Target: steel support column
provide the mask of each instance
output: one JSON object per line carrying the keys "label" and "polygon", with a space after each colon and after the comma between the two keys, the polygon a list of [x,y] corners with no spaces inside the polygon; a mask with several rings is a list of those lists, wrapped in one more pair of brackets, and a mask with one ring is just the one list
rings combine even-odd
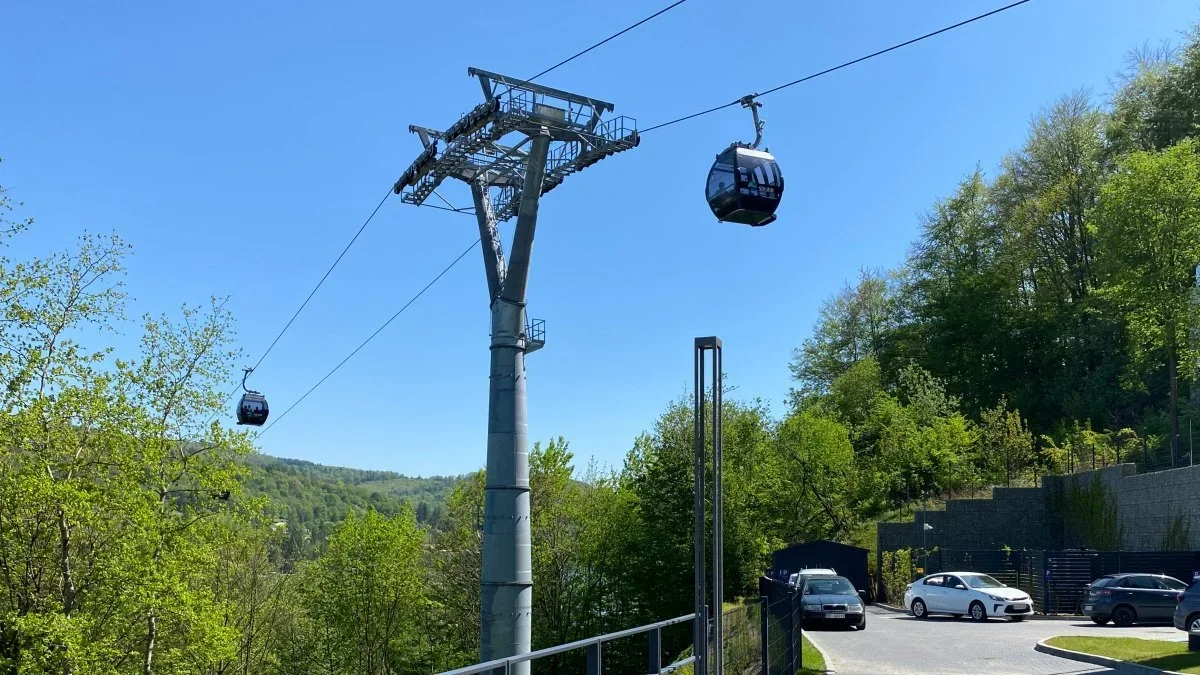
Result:
{"label": "steel support column", "polygon": [[[498,268],[488,273],[489,283],[499,282],[491,304],[491,364],[486,475],[482,550],[480,659],[484,662],[531,651],[532,576],[525,366],[525,295],[538,206],[550,138],[546,132],[534,137],[527,166],[509,269],[505,275]],[[492,238],[484,237],[484,257],[490,264],[496,256]],[[509,675],[528,675],[528,660],[513,664]],[[482,234],[487,209],[478,212]]]}
{"label": "steel support column", "polygon": [[[718,337],[695,338],[694,355],[695,370],[694,401],[694,545],[696,630],[693,648],[697,658],[696,675],[723,675],[723,489],[722,466],[722,344]],[[708,576],[706,568],[706,516],[705,485],[706,481],[705,356],[708,351],[712,351],[713,407],[712,423],[713,469],[712,602],[708,604]],[[708,616],[710,606],[713,619],[711,632],[713,646],[710,654]]]}

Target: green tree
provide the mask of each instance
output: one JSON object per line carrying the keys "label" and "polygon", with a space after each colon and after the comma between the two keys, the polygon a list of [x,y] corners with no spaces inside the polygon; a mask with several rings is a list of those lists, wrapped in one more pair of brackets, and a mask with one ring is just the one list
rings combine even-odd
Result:
{"label": "green tree", "polygon": [[304,636],[312,664],[312,672],[392,675],[398,673],[427,670],[432,653],[423,619],[430,609],[422,560],[423,536],[411,508],[407,508],[389,518],[371,510],[361,517],[353,512],[335,529],[322,556],[305,570],[305,605],[315,635]]}
{"label": "green tree", "polygon": [[984,410],[981,414],[981,422],[979,426],[977,446],[981,464],[985,469],[987,477],[994,482],[1003,481],[1005,485],[1011,485],[1012,479],[1033,467],[1035,450],[1032,435],[1027,428],[1018,411],[1009,409],[1006,399],[1002,398],[995,407]]}
{"label": "green tree", "polygon": [[800,388],[792,396],[797,398],[807,394],[827,392],[835,379],[860,360],[879,356],[886,334],[896,325],[898,318],[893,293],[893,283],[886,274],[862,268],[857,284],[852,286],[848,284],[839,292],[822,303],[812,337],[804,341],[803,346],[794,352],[789,367],[795,380],[800,383]]}
{"label": "green tree", "polygon": [[478,617],[481,609],[480,572],[482,561],[482,537],[485,473],[481,470],[462,478],[447,499],[443,526],[432,535],[433,561],[430,583],[431,595],[440,601],[435,612],[437,651],[445,661],[438,670],[461,667],[477,661],[480,643]]}
{"label": "green tree", "polygon": [[263,513],[264,502],[245,504],[241,511],[205,521],[203,535],[218,554],[208,571],[212,594],[223,602],[220,611],[222,626],[235,632],[237,637],[236,650],[227,658],[203,667],[198,666],[194,672],[216,675],[231,675],[235,673],[267,673],[279,670],[286,637],[300,610],[294,575],[280,574],[282,544],[287,535],[283,527],[274,525]]}
{"label": "green tree", "polygon": [[781,484],[775,485],[776,503],[787,506],[782,510],[785,543],[819,539],[842,539],[857,525],[856,490],[856,474],[853,451],[847,429],[840,423],[812,409],[805,409],[794,413],[781,423],[776,434],[781,461]]}
{"label": "green tree", "polygon": [[1130,55],[1130,66],[1122,76],[1122,84],[1114,95],[1112,119],[1106,133],[1115,154],[1141,150],[1163,150],[1186,138],[1196,137],[1200,132],[1200,75],[1200,25],[1193,25],[1187,33],[1187,39],[1181,48],[1166,46],[1151,50],[1145,48]]}
{"label": "green tree", "polygon": [[[22,262],[4,259],[0,265],[0,297],[5,321],[0,322],[0,375],[7,414],[0,422],[0,567],[0,653],[9,667],[27,673],[192,672],[205,669],[236,651],[237,634],[218,620],[225,599],[212,591],[210,580],[215,551],[202,525],[230,509],[212,494],[238,494],[237,457],[249,451],[245,433],[229,433],[207,422],[223,403],[215,388],[225,383],[230,363],[231,321],[219,302],[203,312],[184,306],[182,320],[145,319],[139,355],[121,358],[103,341],[123,320],[122,264],[129,247],[116,236],[84,235],[73,249]],[[6,234],[19,234],[30,221],[5,221]],[[12,204],[1,194],[4,214]]]}
{"label": "green tree", "polygon": [[1180,367],[1183,363],[1183,378],[1190,378],[1196,367],[1196,351],[1188,336],[1198,325],[1197,304],[1192,300],[1196,282],[1196,267],[1200,262],[1200,162],[1195,141],[1186,140],[1161,152],[1135,152],[1120,159],[1116,170],[1103,187],[1095,212],[1094,230],[1100,246],[1104,278],[1103,292],[1123,310],[1132,343],[1133,354],[1143,373],[1166,362],[1170,391],[1169,414],[1172,457],[1177,453],[1179,434],[1178,412]]}

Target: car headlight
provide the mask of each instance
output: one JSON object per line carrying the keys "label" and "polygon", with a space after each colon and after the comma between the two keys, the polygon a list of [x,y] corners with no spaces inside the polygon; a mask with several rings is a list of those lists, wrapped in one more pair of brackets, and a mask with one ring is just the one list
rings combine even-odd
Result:
{"label": "car headlight", "polygon": [[803,610],[808,611],[817,611],[821,610],[821,604],[803,604]]}
{"label": "car headlight", "polygon": [[1007,599],[995,595],[989,594],[988,593],[988,597],[995,601],[1000,602],[1007,602]]}
{"label": "car headlight", "polygon": [[863,610],[863,606],[858,603],[850,603],[847,607],[849,612],[860,612]]}

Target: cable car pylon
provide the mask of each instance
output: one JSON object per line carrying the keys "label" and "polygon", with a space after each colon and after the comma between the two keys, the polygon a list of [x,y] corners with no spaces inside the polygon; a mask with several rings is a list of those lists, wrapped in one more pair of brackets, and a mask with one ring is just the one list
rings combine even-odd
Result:
{"label": "cable car pylon", "polygon": [[[531,651],[532,578],[525,355],[544,344],[542,323],[526,318],[526,292],[540,197],[574,174],[613,154],[634,148],[641,142],[634,120],[620,116],[602,121],[602,115],[615,109],[611,103],[470,67],[467,74],[478,78],[486,100],[444,131],[412,125],[408,129],[419,136],[424,148],[393,187],[405,203],[420,205],[449,177],[469,184],[478,222],[491,317],[491,359],[481,581],[480,658],[482,663]],[[507,265],[497,225],[515,216],[517,221]],[[529,675],[528,660],[512,664],[509,675]]]}

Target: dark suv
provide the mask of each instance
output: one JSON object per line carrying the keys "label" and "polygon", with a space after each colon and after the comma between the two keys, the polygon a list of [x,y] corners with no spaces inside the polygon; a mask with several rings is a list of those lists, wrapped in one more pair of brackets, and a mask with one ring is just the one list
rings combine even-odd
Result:
{"label": "dark suv", "polygon": [[1192,582],[1192,584],[1184,593],[1179,596],[1174,615],[1174,624],[1176,628],[1194,633],[1200,633],[1200,577]]}
{"label": "dark suv", "polygon": [[1118,574],[1101,577],[1089,585],[1082,610],[1098,625],[1104,625],[1111,619],[1116,626],[1125,627],[1138,622],[1166,622],[1171,620],[1175,613],[1178,597],[1188,586],[1181,581],[1165,575],[1143,574]]}

